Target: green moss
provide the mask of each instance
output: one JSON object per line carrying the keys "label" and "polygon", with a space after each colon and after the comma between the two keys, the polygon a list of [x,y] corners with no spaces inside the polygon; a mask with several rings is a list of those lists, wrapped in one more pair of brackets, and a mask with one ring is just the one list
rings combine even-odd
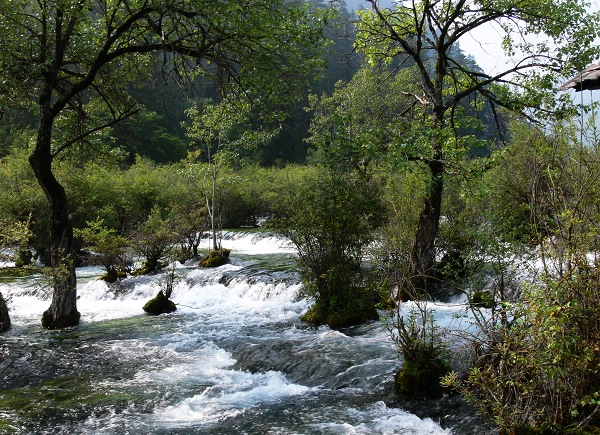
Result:
{"label": "green moss", "polygon": [[160,261],[155,264],[153,264],[147,261],[143,263],[142,267],[135,270],[132,273],[133,276],[139,276],[146,275],[168,266],[168,262],[166,261]]}
{"label": "green moss", "polygon": [[[104,406],[111,406],[118,402],[125,403],[132,398],[126,394],[113,392],[108,393],[95,391],[86,378],[82,377],[64,377],[45,381],[40,384],[13,390],[0,391],[0,416],[14,416],[15,423],[19,419],[38,418],[47,415],[54,415],[58,413],[75,412],[79,410],[96,408]],[[2,423],[10,429],[13,423],[2,417],[0,427],[0,433],[4,433]]]}
{"label": "green moss", "polygon": [[300,320],[309,323],[313,324],[318,325],[326,324],[327,313],[325,309],[321,305],[315,304],[309,308],[307,312],[300,316]]}
{"label": "green moss", "polygon": [[144,305],[143,309],[146,313],[154,315],[169,313],[174,311],[177,309],[175,304],[165,296],[161,289],[154,298],[150,300]]}
{"label": "green moss", "polygon": [[317,325],[327,324],[330,328],[334,329],[353,326],[364,323],[370,320],[378,320],[379,316],[374,306],[364,308],[355,310],[348,310],[336,311],[331,313],[321,305],[315,304],[304,314],[300,318],[300,320]]}
{"label": "green moss", "polygon": [[201,267],[217,267],[225,264],[229,261],[230,249],[221,248],[223,249],[212,250],[204,257],[200,260],[199,265]]}
{"label": "green moss", "polygon": [[415,360],[405,359],[403,368],[395,374],[395,385],[396,393],[400,395],[428,398],[440,397],[443,393],[444,389],[440,384],[440,379],[446,374],[450,372],[450,368],[448,363],[439,357],[424,357],[420,360]]}

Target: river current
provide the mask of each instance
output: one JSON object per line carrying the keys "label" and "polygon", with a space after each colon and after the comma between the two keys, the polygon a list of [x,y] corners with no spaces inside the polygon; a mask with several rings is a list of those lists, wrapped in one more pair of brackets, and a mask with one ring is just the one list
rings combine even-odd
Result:
{"label": "river current", "polygon": [[[383,323],[376,321],[361,326],[339,330],[312,327],[297,320],[310,304],[301,294],[302,285],[294,269],[293,250],[283,239],[246,233],[229,233],[222,245],[232,249],[230,264],[214,269],[200,269],[192,265],[177,265],[177,278],[172,298],[179,308],[174,313],[155,317],[144,314],[141,307],[164,286],[165,274],[127,278],[110,286],[99,280],[101,268],[78,268],[78,308],[81,313],[81,325],[61,331],[45,331],[40,324],[41,313],[49,306],[49,297],[38,276],[0,283],[0,291],[8,298],[13,328],[0,337],[0,433],[43,434],[426,434],[467,433],[444,423],[444,416],[415,411],[415,406],[404,406],[393,395],[393,374],[403,365]],[[452,318],[455,308],[440,306],[440,318]]]}

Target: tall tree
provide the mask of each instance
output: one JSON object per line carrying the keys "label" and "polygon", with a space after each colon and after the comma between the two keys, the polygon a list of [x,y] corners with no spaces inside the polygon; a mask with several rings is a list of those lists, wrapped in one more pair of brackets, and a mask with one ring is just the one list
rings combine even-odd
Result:
{"label": "tall tree", "polygon": [[[184,78],[200,73],[219,75],[219,84],[234,82],[246,91],[245,96],[258,104],[264,104],[275,97],[295,95],[292,89],[304,80],[321,39],[320,22],[322,16],[307,6],[283,0],[225,0],[217,2],[205,0],[190,1],[186,0],[0,0],[0,102],[3,107],[24,106],[38,109],[38,129],[30,164],[48,200],[51,210],[51,266],[60,273],[55,273],[53,299],[42,320],[44,327],[58,328],[77,324],[80,315],[76,307],[76,278],[72,255],[73,230],[68,213],[68,203],[65,190],[53,172],[53,162],[65,150],[74,146],[93,146],[93,140],[100,131],[134,114],[138,108],[127,92],[128,86],[151,71],[154,64],[153,53],[164,52],[164,66]],[[275,107],[271,112],[280,113]]]}
{"label": "tall tree", "polygon": [[[555,91],[558,79],[564,73],[580,68],[599,54],[598,47],[594,45],[600,13],[587,13],[585,1],[575,0],[411,0],[397,3],[391,8],[383,8],[380,1],[368,0],[372,7],[359,13],[360,20],[356,46],[364,52],[369,62],[393,61],[416,66],[423,95],[414,95],[423,105],[429,115],[428,151],[420,157],[429,170],[430,177],[412,248],[410,273],[417,288],[426,289],[435,263],[435,242],[440,220],[443,189],[449,151],[458,135],[459,130],[456,121],[463,102],[467,99],[488,101],[493,109],[503,107],[526,115],[528,108],[544,109],[547,113],[556,111]],[[474,30],[492,24],[502,33],[502,48],[513,61],[505,69],[493,74],[488,74],[457,59],[457,45]]]}
{"label": "tall tree", "polygon": [[222,100],[218,104],[206,99],[201,109],[196,105],[185,111],[191,120],[186,126],[186,135],[193,140],[193,144],[208,164],[205,170],[204,178],[209,179],[205,190],[206,207],[211,225],[212,245],[213,250],[223,249],[217,236],[221,228],[222,217],[218,197],[218,180],[222,169],[238,158],[238,152],[244,148],[249,149],[254,149],[260,144],[268,142],[277,132],[264,129],[251,129],[249,122],[252,116],[251,106],[239,98],[239,94]]}

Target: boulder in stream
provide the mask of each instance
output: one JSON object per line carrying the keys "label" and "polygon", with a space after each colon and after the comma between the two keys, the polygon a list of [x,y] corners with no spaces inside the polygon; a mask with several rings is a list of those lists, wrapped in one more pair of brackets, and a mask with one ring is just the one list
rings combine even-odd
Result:
{"label": "boulder in stream", "polygon": [[4,298],[3,297],[2,293],[0,293],[0,332],[4,332],[10,329],[11,323],[10,318],[8,312],[8,307]]}
{"label": "boulder in stream", "polygon": [[359,309],[335,311],[331,312],[325,308],[318,304],[314,304],[307,312],[300,317],[301,320],[315,325],[321,325],[326,324],[333,329],[337,329],[359,325],[371,320],[379,320],[379,315],[374,305],[362,307]]}
{"label": "boulder in stream", "polygon": [[229,260],[230,249],[221,248],[219,249],[214,249],[209,252],[209,254],[202,258],[199,263],[199,267],[218,267],[227,263]]}
{"label": "boulder in stream", "polygon": [[145,304],[143,308],[144,311],[149,314],[156,315],[170,313],[177,309],[175,304],[171,300],[166,297],[161,289],[156,296]]}
{"label": "boulder in stream", "polygon": [[404,357],[404,367],[395,374],[395,388],[397,394],[405,396],[424,398],[437,398],[442,396],[446,390],[440,383],[442,377],[450,371],[450,367],[448,363],[438,355],[424,355],[419,359],[415,360]]}

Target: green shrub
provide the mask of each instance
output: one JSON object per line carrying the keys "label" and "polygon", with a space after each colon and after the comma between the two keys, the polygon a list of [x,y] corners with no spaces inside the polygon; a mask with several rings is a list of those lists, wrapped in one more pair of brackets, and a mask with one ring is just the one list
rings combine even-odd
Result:
{"label": "green shrub", "polygon": [[[504,243],[496,243],[499,254],[508,240],[538,241],[537,251],[543,265],[539,279],[522,286],[520,300],[508,302],[500,296],[497,306],[485,317],[473,307],[474,318],[479,320],[480,336],[474,346],[477,350],[471,369],[464,380],[455,374],[447,376],[445,383],[454,386],[505,433],[582,433],[600,428],[600,296],[600,268],[597,260],[600,250],[599,223],[600,174],[599,145],[597,141],[584,146],[569,124],[559,122],[540,131],[522,124],[517,131],[514,157],[497,168],[496,200],[491,202],[490,227]],[[514,211],[520,219],[521,204],[530,210],[528,232],[522,232],[519,226],[508,218],[508,225],[519,230],[515,235],[499,221]],[[504,275],[500,273],[499,290],[504,289]],[[503,292],[494,293],[494,299]]]}
{"label": "green shrub", "polygon": [[483,351],[477,358],[467,377],[461,380],[455,373],[447,377],[445,383],[457,389],[505,432],[557,433],[571,429],[600,424],[598,411],[600,404],[600,341],[600,269],[596,267],[584,272],[579,271],[558,281],[548,282],[547,287],[529,286],[524,290],[523,301],[508,308],[508,323],[498,325],[493,336],[488,338]]}
{"label": "green shrub", "polygon": [[441,333],[433,317],[433,311],[429,309],[425,301],[417,301],[405,316],[401,311],[402,303],[396,307],[395,315],[389,319],[387,326],[393,340],[404,361],[403,368],[396,373],[394,381],[396,393],[401,395],[419,397],[439,397],[444,391],[440,379],[450,371],[450,366],[448,360],[448,350],[442,339]]}
{"label": "green shrub", "polygon": [[471,297],[470,302],[473,305],[480,307],[489,309],[495,306],[494,296],[492,292],[488,290],[484,290],[482,291],[475,291]]}
{"label": "green shrub", "polygon": [[377,298],[368,288],[365,274],[361,264],[366,247],[373,239],[373,230],[383,222],[385,214],[382,203],[380,186],[371,180],[354,174],[323,171],[314,179],[308,179],[290,187],[289,192],[281,200],[277,208],[278,217],[274,222],[275,229],[289,238],[298,249],[297,260],[304,280],[306,293],[313,299],[316,307],[314,313],[303,318],[319,323],[328,323],[328,319],[334,320],[336,324],[348,324],[351,320],[362,323],[366,316],[351,314],[371,312]]}
{"label": "green shrub", "polygon": [[108,282],[113,282],[126,276],[126,272],[130,269],[132,261],[127,254],[129,242],[125,237],[118,235],[115,230],[105,227],[102,220],[89,221],[85,229],[76,229],[74,233],[76,237],[81,237],[85,243],[86,247],[94,252],[93,256],[99,260],[106,272],[102,279]]}
{"label": "green shrub", "polygon": [[137,275],[151,273],[158,268],[163,267],[168,263],[161,261],[171,250],[179,240],[179,236],[175,230],[174,225],[172,220],[161,216],[161,211],[159,207],[155,206],[145,222],[139,226],[137,230],[131,236],[132,244],[136,253],[144,258],[145,261],[141,269],[133,272]]}

